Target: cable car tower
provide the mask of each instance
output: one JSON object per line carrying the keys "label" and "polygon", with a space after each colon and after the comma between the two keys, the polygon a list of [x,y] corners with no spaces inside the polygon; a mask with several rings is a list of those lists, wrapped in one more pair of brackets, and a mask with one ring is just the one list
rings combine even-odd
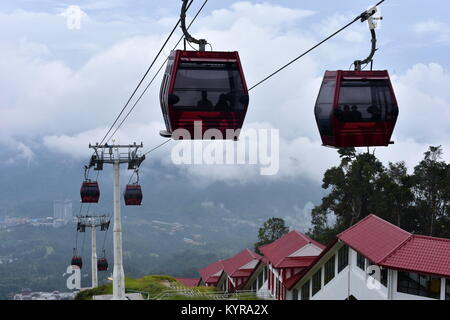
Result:
{"label": "cable car tower", "polygon": [[[113,279],[113,300],[122,300],[126,299],[125,292],[125,281],[123,265],[122,246],[122,231],[121,218],[120,195],[120,164],[128,164],[128,170],[137,170],[141,164],[145,159],[145,155],[140,155],[139,149],[143,147],[143,144],[138,145],[135,143],[131,145],[114,145],[114,139],[112,145],[107,144],[101,145],[97,144],[93,145],[89,144],[89,148],[93,149],[94,153],[90,159],[89,168],[94,167],[95,171],[103,170],[104,164],[113,164],[114,205],[114,219],[113,236],[114,256]],[[125,150],[128,152],[123,152]]]}
{"label": "cable car tower", "polygon": [[91,228],[91,244],[92,250],[91,254],[92,284],[92,288],[98,287],[98,274],[97,265],[96,232],[96,228],[100,227],[102,232],[108,230],[110,223],[109,217],[105,215],[85,215],[83,216],[77,216],[77,232],[85,232],[85,228]]}

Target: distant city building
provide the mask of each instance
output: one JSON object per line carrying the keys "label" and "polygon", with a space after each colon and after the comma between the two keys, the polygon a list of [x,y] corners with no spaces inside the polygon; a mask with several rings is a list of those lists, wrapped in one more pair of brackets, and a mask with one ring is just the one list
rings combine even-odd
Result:
{"label": "distant city building", "polygon": [[32,292],[28,289],[25,289],[25,290],[18,294],[14,294],[13,300],[74,300],[75,296],[76,296],[77,292],[61,292],[57,291],[49,292]]}
{"label": "distant city building", "polygon": [[53,205],[54,215],[53,213],[53,218],[58,221],[61,222],[61,221],[65,223],[69,222],[72,218],[73,215],[72,210],[72,201],[70,200],[55,200]]}

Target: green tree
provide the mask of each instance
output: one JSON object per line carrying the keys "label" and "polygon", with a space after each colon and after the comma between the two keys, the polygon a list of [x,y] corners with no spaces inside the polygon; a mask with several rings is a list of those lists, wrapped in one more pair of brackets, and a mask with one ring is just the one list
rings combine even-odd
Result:
{"label": "green tree", "polygon": [[[330,193],[322,199],[322,204],[314,208],[312,212],[312,220],[313,228],[308,232],[312,237],[323,243],[327,243],[332,240],[337,233],[347,228],[374,211],[377,206],[377,182],[384,170],[382,163],[372,153],[357,153],[354,148],[342,149],[338,150],[341,160],[339,167],[333,167],[327,170],[324,175],[322,187],[325,189],[330,189]],[[330,225],[330,217],[335,217],[335,223]]]}
{"label": "green tree", "polygon": [[410,176],[404,162],[390,163],[387,168],[371,153],[357,153],[353,148],[338,150],[341,160],[340,165],[327,170],[324,175],[322,188],[329,189],[328,195],[323,198],[321,204],[312,209],[312,227],[309,231],[310,236],[320,242],[326,243],[332,240],[340,232],[346,229],[369,214],[373,213],[410,232],[441,237],[450,237],[450,165],[441,160],[442,156],[442,147],[429,147],[424,158],[414,169],[414,173]]}
{"label": "green tree", "polygon": [[413,189],[418,220],[422,233],[432,236],[450,236],[450,216],[449,212],[450,202],[450,165],[441,160],[442,156],[442,150],[441,146],[430,146],[428,151],[424,153],[425,157],[414,169],[413,177],[414,181]]}
{"label": "green tree", "polygon": [[285,221],[280,218],[273,217],[265,221],[263,225],[258,232],[258,242],[255,243],[255,252],[260,253],[258,247],[271,243],[283,236],[285,234],[289,232],[289,228],[285,225]]}
{"label": "green tree", "polygon": [[404,161],[396,163],[390,163],[380,176],[377,182],[377,191],[376,193],[379,198],[377,200],[378,204],[374,212],[381,217],[400,227],[410,229],[415,229],[413,221],[410,216],[414,213],[411,210],[414,203],[414,195],[412,191],[413,181],[412,177],[408,174],[406,165]]}

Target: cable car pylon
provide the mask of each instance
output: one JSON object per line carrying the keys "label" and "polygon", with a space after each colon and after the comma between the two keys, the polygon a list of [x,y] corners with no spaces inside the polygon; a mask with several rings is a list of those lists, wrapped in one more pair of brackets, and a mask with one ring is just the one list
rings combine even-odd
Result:
{"label": "cable car pylon", "polygon": [[[120,164],[128,164],[128,170],[137,170],[141,164],[145,159],[145,155],[140,155],[139,150],[144,144],[137,145],[136,143],[128,145],[114,145],[114,139],[112,144],[101,144],[89,145],[89,148],[94,150],[89,166],[89,168],[94,167],[94,170],[103,170],[104,164],[113,164],[114,208],[114,219],[113,236],[114,256],[113,279],[113,293],[112,300],[126,300],[125,289],[125,278],[123,264],[121,209],[120,204]],[[122,151],[127,149],[127,153]]]}
{"label": "cable car pylon", "polygon": [[[85,232],[85,228],[91,228],[91,272],[92,288],[98,287],[98,266],[96,238],[96,228],[100,227],[102,231],[106,231],[109,227],[110,222],[108,217],[105,215],[81,215],[76,217],[78,218],[77,226],[77,231],[81,232]],[[81,270],[82,263],[81,257],[76,256],[75,249],[74,250],[74,257],[72,260],[72,264],[78,265]],[[73,263],[74,259],[78,263]]]}

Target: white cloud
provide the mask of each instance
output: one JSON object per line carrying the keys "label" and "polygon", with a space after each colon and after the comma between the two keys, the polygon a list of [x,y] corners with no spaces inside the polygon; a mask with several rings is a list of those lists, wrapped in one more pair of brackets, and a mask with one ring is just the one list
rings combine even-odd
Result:
{"label": "white cloud", "polygon": [[413,31],[419,34],[423,35],[432,36],[430,37],[439,43],[450,43],[450,26],[448,23],[430,19],[431,20],[422,21],[417,23],[413,25]]}
{"label": "white cloud", "polygon": [[[123,22],[98,22],[92,19],[83,26],[81,31],[65,42],[64,22],[54,15],[16,12],[9,15],[0,13],[0,28],[14,30],[15,25],[28,37],[9,38],[5,35],[0,36],[0,85],[5,93],[0,96],[0,135],[22,142],[31,139],[41,140],[48,149],[70,155],[80,159],[90,155],[87,145],[101,139],[147,67],[166,36],[168,26],[173,26],[174,20],[171,16],[157,21],[140,21],[131,27]],[[154,153],[151,157],[172,170],[176,168],[201,186],[216,181],[243,183],[250,181],[307,178],[317,181],[321,180],[324,170],[339,161],[335,150],[322,147],[314,119],[313,108],[324,70],[345,68],[355,59],[365,55],[369,43],[367,25],[355,26],[251,92],[250,105],[244,128],[279,128],[281,137],[279,175],[261,178],[258,166],[172,166],[169,147]],[[247,82],[250,86],[350,20],[347,15],[336,14],[315,23],[303,22],[314,12],[287,8],[266,3],[239,2],[200,18],[193,29],[193,34],[210,40],[216,50],[239,50],[246,73]],[[385,161],[406,160],[411,167],[418,162],[429,145],[444,145],[447,159],[450,152],[450,133],[448,124],[450,119],[450,73],[439,64],[415,64],[404,74],[392,75],[400,109],[400,116],[394,135],[396,144],[387,148],[377,148],[377,154]],[[123,143],[143,141],[146,149],[163,142],[157,133],[164,127],[158,100],[159,79],[158,78],[116,137]],[[67,48],[85,46],[90,58],[79,67],[70,66],[71,56],[59,60],[55,58],[56,44]],[[417,27],[417,32],[429,32],[437,27],[431,24]],[[40,32],[50,38],[46,39],[32,31],[35,25],[43,26]],[[147,30],[148,36],[131,35],[138,29]],[[31,156],[27,149],[23,148],[22,154]]]}

